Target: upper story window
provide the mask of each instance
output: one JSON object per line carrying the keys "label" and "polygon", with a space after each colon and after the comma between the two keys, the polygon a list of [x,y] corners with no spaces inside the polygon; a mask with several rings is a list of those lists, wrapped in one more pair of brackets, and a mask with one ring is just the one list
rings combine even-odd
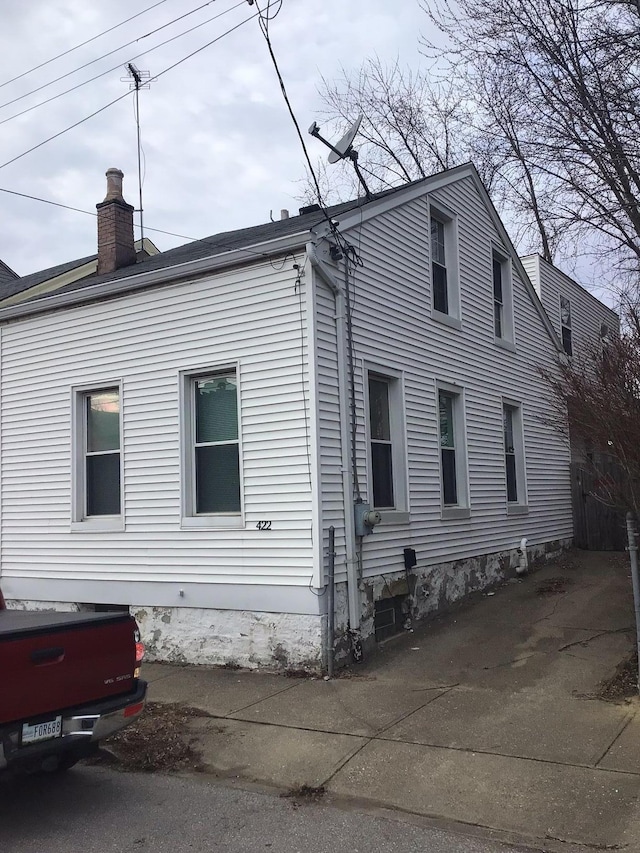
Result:
{"label": "upper story window", "polygon": [[183,494],[183,524],[194,526],[237,524],[241,519],[241,477],[237,371],[232,369],[183,375],[183,469],[184,473]]}
{"label": "upper story window", "polygon": [[429,214],[430,230],[431,279],[432,297],[432,318],[460,329],[460,309],[457,236],[457,223],[454,215],[445,211],[445,209],[431,205]]}
{"label": "upper story window", "polygon": [[562,345],[567,355],[572,356],[572,337],[571,314],[571,309],[570,300],[564,296],[560,296],[560,309],[561,331]]}
{"label": "upper story window", "polygon": [[494,249],[492,253],[493,306],[494,322],[494,334],[497,341],[504,341],[513,342],[513,305],[511,263],[509,257]]}
{"label": "upper story window", "polygon": [[72,529],[116,529],[122,529],[122,452],[121,389],[119,385],[73,389],[73,471],[72,494]]}
{"label": "upper story window", "polygon": [[375,509],[399,512],[407,511],[407,484],[402,385],[400,377],[384,375],[376,371],[369,371],[367,379],[368,409],[369,468],[371,485],[369,499]]}
{"label": "upper story window", "polygon": [[449,313],[445,240],[445,223],[432,215],[430,224],[431,230],[432,287],[433,309],[444,314]]}

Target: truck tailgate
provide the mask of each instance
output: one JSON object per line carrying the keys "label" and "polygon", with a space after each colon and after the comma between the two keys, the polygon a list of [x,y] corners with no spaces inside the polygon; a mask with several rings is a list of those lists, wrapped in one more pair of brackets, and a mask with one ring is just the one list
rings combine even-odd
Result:
{"label": "truck tailgate", "polygon": [[134,688],[135,649],[132,635],[137,625],[127,612],[89,613],[70,613],[2,611],[0,615],[0,724],[43,714],[129,692]]}

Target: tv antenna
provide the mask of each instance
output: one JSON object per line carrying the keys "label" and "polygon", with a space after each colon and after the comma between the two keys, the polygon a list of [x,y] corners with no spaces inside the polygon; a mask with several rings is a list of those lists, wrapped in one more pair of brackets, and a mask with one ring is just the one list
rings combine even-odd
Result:
{"label": "tv antenna", "polygon": [[137,152],[139,195],[140,232],[142,248],[144,239],[143,220],[142,185],[141,160],[140,114],[139,107],[139,92],[141,88],[148,89],[150,86],[150,71],[139,71],[130,61],[125,67],[128,72],[126,77],[121,78],[121,82],[129,82],[129,89],[135,89],[135,113],[137,133]]}
{"label": "tv antenna", "polygon": [[328,157],[328,162],[332,164],[342,160],[350,159],[353,164],[356,174],[364,190],[367,199],[371,199],[372,196],[368,188],[358,164],[358,153],[353,147],[353,141],[359,129],[363,116],[361,113],[340,140],[334,145],[320,135],[318,124],[314,121],[307,132],[321,141],[330,149],[330,153]]}

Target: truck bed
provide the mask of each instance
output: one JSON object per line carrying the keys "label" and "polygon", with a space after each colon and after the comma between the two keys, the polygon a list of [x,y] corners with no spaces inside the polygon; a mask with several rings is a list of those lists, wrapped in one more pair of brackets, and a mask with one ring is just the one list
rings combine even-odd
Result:
{"label": "truck bed", "polygon": [[50,633],[60,629],[69,630],[81,628],[99,623],[105,623],[129,620],[129,614],[125,611],[112,611],[99,613],[85,612],[28,611],[20,610],[1,610],[0,615],[0,642],[21,637]]}
{"label": "truck bed", "polygon": [[136,642],[134,637],[137,627],[134,619],[125,611],[99,613],[9,610],[1,610],[0,615],[0,724],[21,720],[30,720],[53,714],[53,718],[65,709],[129,693],[136,688]]}

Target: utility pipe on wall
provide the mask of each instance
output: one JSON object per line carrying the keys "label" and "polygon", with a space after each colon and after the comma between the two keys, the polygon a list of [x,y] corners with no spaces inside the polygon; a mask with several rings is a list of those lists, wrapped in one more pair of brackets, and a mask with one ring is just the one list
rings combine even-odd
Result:
{"label": "utility pipe on wall", "polygon": [[333,293],[335,301],[335,312],[340,422],[342,485],[344,511],[345,547],[349,624],[351,630],[358,631],[360,627],[359,608],[358,571],[355,537],[355,525],[353,507],[354,483],[351,459],[351,411],[349,395],[347,345],[346,330],[346,307],[344,290],[336,278],[332,267],[318,256],[317,247],[310,241],[306,247],[308,257],[313,268]]}

